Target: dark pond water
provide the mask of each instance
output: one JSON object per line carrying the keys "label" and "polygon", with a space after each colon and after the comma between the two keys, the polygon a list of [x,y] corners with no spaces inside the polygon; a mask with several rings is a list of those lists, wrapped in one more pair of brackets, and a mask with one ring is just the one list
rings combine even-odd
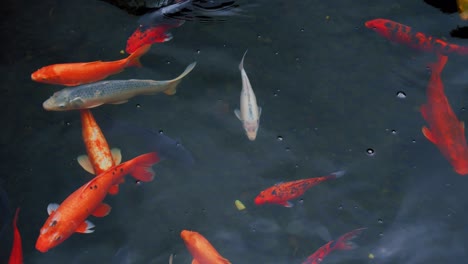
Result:
{"label": "dark pond water", "polygon": [[[190,21],[172,31],[174,39],[154,46],[141,60],[145,68],[130,68],[108,79],[148,79],[163,80],[175,77],[191,62],[197,61],[197,66],[180,84],[176,95],[139,96],[122,105],[106,105],[92,110],[111,146],[121,148],[124,161],[149,151],[152,143],[166,151],[167,159],[153,167],[158,175],[152,183],[136,184],[128,177],[119,194],[105,199],[114,208],[108,217],[90,219],[96,226],[94,234],[75,234],[62,244],[46,253],[40,253],[34,246],[47,214],[47,204],[58,203],[91,178],[76,162],[76,157],[84,153],[79,112],[46,112],[41,103],[61,87],[32,82],[29,75],[40,67],[54,63],[120,59],[128,37],[136,28],[138,18],[102,1],[47,1],[7,1],[2,8],[2,51],[0,55],[0,102],[3,107],[0,139],[2,164],[1,186],[7,194],[9,208],[1,212],[1,221],[9,225],[1,232],[0,256],[7,261],[12,241],[9,220],[15,207],[21,207],[19,226],[22,236],[25,263],[167,263],[170,254],[175,254],[174,263],[190,263],[192,259],[179,235],[182,229],[200,231],[231,263],[300,263],[326,242],[359,227],[369,228],[354,242],[360,246],[354,250],[333,252],[322,263],[467,263],[467,178],[456,174],[437,148],[422,136],[421,128],[425,123],[418,108],[426,99],[426,89],[430,74],[426,66],[437,58],[435,54],[422,52],[390,42],[364,27],[364,21],[380,17],[394,20],[436,37],[444,37],[454,44],[467,45],[466,40],[451,38],[449,32],[458,25],[465,25],[456,14],[445,14],[421,1],[245,1],[238,1],[244,12],[221,23],[201,23]],[[262,190],[278,182],[325,175],[343,169],[347,171],[344,177],[315,186],[290,208],[273,205],[256,206],[252,200]],[[262,111],[257,140],[248,140],[234,111],[239,105],[241,81],[238,65],[246,48],[245,68]],[[467,57],[450,56],[442,76],[449,101],[460,120],[467,120]],[[107,122],[124,122],[155,132],[137,136],[105,128]],[[236,199],[242,200],[248,209],[239,212],[233,204]],[[193,155],[193,163],[183,150],[172,149],[180,144]],[[161,137],[159,131],[180,143]]]}

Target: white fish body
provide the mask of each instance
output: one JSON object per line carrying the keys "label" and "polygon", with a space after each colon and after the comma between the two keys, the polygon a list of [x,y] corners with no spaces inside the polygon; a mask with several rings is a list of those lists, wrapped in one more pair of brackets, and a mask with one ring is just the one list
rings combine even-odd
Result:
{"label": "white fish body", "polygon": [[239,70],[241,71],[242,83],[242,89],[240,97],[240,111],[238,108],[234,111],[236,116],[242,123],[247,136],[249,140],[254,141],[256,137],[259,126],[259,122],[261,114],[262,109],[257,104],[256,97],[252,88],[249,80],[245,70],[244,71],[243,62],[247,51],[246,51],[239,65]]}

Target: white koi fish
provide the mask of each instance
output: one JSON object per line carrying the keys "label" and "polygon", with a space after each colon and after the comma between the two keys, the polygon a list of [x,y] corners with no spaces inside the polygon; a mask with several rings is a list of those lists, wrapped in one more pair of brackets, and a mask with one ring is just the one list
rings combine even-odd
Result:
{"label": "white koi fish", "polygon": [[255,95],[243,65],[244,58],[247,52],[247,50],[243,56],[241,61],[239,65],[239,70],[241,71],[242,83],[242,89],[240,97],[240,110],[236,109],[234,112],[237,117],[242,123],[247,136],[252,142],[256,139],[262,108],[258,106]]}

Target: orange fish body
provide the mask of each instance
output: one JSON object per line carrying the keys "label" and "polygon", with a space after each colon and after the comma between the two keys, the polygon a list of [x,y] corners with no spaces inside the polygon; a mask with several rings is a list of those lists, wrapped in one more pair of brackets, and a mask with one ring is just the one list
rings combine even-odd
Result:
{"label": "orange fish body", "polygon": [[262,191],[254,200],[256,205],[261,205],[267,203],[278,204],[287,207],[292,207],[293,205],[289,200],[295,199],[301,196],[310,188],[324,181],[331,179],[335,179],[344,175],[344,171],[339,171],[326,176],[304,179],[294,181],[286,182],[279,183]]}
{"label": "orange fish body", "polygon": [[197,232],[193,231],[184,230],[181,232],[181,236],[187,248],[191,254],[193,258],[192,264],[230,264],[231,262],[220,255],[207,239]]}
{"label": "orange fish body", "polygon": [[22,245],[21,236],[17,227],[18,216],[19,212],[19,207],[16,211],[15,216],[13,220],[14,237],[12,250],[9,259],[9,264],[23,264],[23,260]]}
{"label": "orange fish body", "polygon": [[444,40],[425,35],[424,33],[412,31],[411,27],[386,19],[379,18],[365,22],[365,26],[375,31],[380,35],[392,41],[403,44],[415,49],[447,55],[453,53],[460,55],[468,55],[468,47],[448,43]]}
{"label": "orange fish body", "polygon": [[150,45],[146,45],[141,47],[132,54],[127,57],[127,58],[115,61],[106,62],[100,61],[81,63],[72,63],[56,64],[43,67],[31,74],[31,79],[37,82],[70,86],[75,86],[94,82],[105,79],[110,75],[116,74],[124,70],[124,68],[131,66],[142,67],[138,59],[149,50]]}
{"label": "orange fish body", "polygon": [[[99,175],[110,168],[121,163],[121,154],[119,149],[110,149],[106,140],[99,126],[95,120],[90,110],[80,110],[82,126],[82,134],[86,149],[88,155],[82,155],[77,158],[79,164],[87,171],[95,175]],[[109,194],[115,195],[119,192],[118,184],[113,186],[109,190]]]}
{"label": "orange fish body", "polygon": [[90,222],[86,220],[89,215],[100,217],[106,216],[111,210],[110,206],[102,202],[111,187],[119,182],[126,174],[130,174],[138,180],[146,182],[152,180],[154,176],[151,166],[160,160],[155,152],[141,155],[133,159],[111,168],[97,176],[74,192],[63,201],[61,205],[51,204],[47,208],[49,216],[42,228],[36,243],[36,249],[41,252],[45,252],[63,242],[75,232],[82,233],[92,233],[94,225]]}
{"label": "orange fish body", "polygon": [[462,175],[468,174],[468,147],[466,141],[464,124],[458,120],[445,95],[444,88],[441,77],[441,73],[447,61],[447,56],[439,56],[438,61],[430,66],[432,70],[431,76],[427,90],[427,103],[421,106],[421,111],[422,115],[429,127],[423,127],[422,132],[427,139],[437,146],[441,152],[451,164],[455,171]]}

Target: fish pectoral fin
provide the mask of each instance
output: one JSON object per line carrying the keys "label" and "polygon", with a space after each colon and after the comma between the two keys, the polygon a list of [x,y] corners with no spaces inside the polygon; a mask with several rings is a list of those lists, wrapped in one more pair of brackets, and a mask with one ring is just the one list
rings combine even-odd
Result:
{"label": "fish pectoral fin", "polygon": [[127,103],[129,101],[127,100],[124,100],[120,101],[112,102],[109,104],[115,104],[115,105]]}
{"label": "fish pectoral fin", "polygon": [[78,227],[75,231],[75,232],[80,233],[92,233],[95,231],[91,228],[94,228],[95,226],[93,223],[88,220],[86,220],[78,226]]}
{"label": "fish pectoral fin", "polygon": [[70,104],[74,106],[81,106],[85,103],[84,102],[81,97],[75,97],[77,98],[72,98],[74,99],[70,100]]}
{"label": "fish pectoral fin", "polygon": [[114,195],[118,194],[119,190],[119,186],[118,184],[114,184],[116,185],[112,185],[109,189],[108,192],[110,195]]}
{"label": "fish pectoral fin", "polygon": [[112,207],[105,203],[101,203],[94,211],[92,214],[93,216],[98,217],[102,217],[107,216],[110,212]]}
{"label": "fish pectoral fin", "polygon": [[163,91],[166,95],[172,95],[176,94],[177,90],[176,91],[176,86],[171,86],[171,87]]}
{"label": "fish pectoral fin", "polygon": [[55,203],[50,203],[47,208],[48,215],[49,215],[53,212],[56,211],[59,206],[59,204]]}
{"label": "fish pectoral fin", "polygon": [[77,160],[79,164],[83,169],[92,174],[95,174],[94,168],[90,161],[88,156],[86,155],[81,155],[77,157]]}
{"label": "fish pectoral fin", "polygon": [[262,107],[259,107],[258,105],[258,117],[260,118],[262,111]]}
{"label": "fish pectoral fin", "polygon": [[294,206],[294,204],[288,201],[286,201],[280,204],[281,205],[285,207],[290,208]]}
{"label": "fish pectoral fin", "polygon": [[240,110],[239,109],[235,109],[234,112],[237,118],[241,121],[242,121],[241,114]]}
{"label": "fish pectoral fin", "polygon": [[116,148],[112,148],[114,149],[111,149],[111,154],[113,158],[115,165],[119,165],[121,163],[122,157],[120,149]]}
{"label": "fish pectoral fin", "polygon": [[432,136],[432,132],[425,126],[422,127],[422,132],[425,137],[434,144],[437,144],[437,142],[433,135]]}

